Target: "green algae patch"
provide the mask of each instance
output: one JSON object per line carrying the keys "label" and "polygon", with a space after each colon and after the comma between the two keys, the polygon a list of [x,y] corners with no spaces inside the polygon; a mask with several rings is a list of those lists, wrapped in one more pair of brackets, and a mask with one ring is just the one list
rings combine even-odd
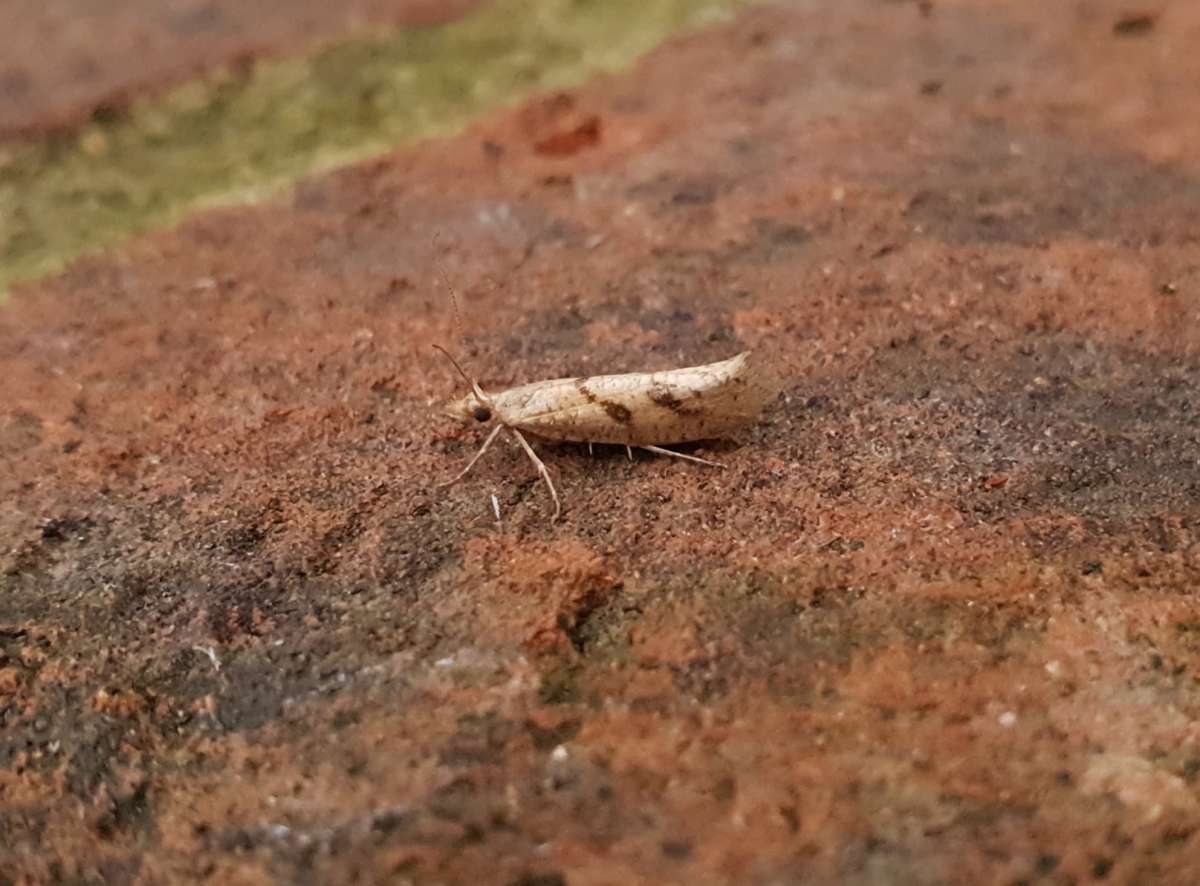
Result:
{"label": "green algae patch", "polygon": [[162,99],[141,101],[120,119],[97,119],[81,130],[33,145],[0,145],[0,300],[10,285],[57,272],[76,257],[117,243],[135,233],[174,223],[197,207],[250,202],[270,195],[301,176],[380,154],[402,144],[452,134],[478,115],[544,90],[575,87],[594,74],[623,69],[674,33],[724,18],[745,0],[500,0],[463,19],[443,26],[378,33],[322,48],[305,58],[261,63],[246,71],[227,70],[177,88]]}

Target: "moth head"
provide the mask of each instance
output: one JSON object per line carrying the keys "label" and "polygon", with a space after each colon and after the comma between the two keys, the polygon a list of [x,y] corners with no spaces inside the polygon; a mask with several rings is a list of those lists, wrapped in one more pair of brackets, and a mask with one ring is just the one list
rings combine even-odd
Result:
{"label": "moth head", "polygon": [[478,397],[474,392],[448,404],[445,409],[446,413],[457,420],[468,423],[488,423],[495,417],[495,410],[489,400]]}
{"label": "moth head", "polygon": [[490,422],[496,415],[495,407],[491,400],[475,381],[468,376],[450,354],[438,345],[433,345],[449,359],[459,373],[473,390],[465,396],[448,404],[445,409],[446,413],[457,420],[484,424]]}

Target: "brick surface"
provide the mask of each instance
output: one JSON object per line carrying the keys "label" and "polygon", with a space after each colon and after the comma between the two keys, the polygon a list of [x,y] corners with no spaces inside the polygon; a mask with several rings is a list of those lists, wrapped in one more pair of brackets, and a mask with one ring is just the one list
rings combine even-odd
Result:
{"label": "brick surface", "polygon": [[[662,48],[633,71],[484,120],[465,135],[301,184],[287,201],[206,214],[18,295],[0,314],[0,798],[0,868],[34,880],[289,882],[312,872],[322,882],[666,883],[1196,882],[1200,611],[1200,199],[1193,96],[1200,9],[1163,3],[1143,22],[1118,3],[860,3],[771,6]],[[428,344],[448,343],[489,388],[562,375],[671,367],[761,347],[788,371],[789,386],[760,426],[695,450],[727,463],[726,471],[578,446],[544,448],[567,508],[560,523],[521,452],[501,447],[457,487],[438,489],[480,442],[436,411],[458,384]],[[435,268],[459,291],[461,333]]]}

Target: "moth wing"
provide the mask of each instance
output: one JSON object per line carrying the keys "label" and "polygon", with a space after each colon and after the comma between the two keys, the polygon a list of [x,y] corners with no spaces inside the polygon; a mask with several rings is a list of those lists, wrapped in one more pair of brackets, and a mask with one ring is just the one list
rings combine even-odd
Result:
{"label": "moth wing", "polygon": [[711,364],[668,371],[554,380],[507,391],[497,403],[507,423],[550,439],[635,445],[676,443],[715,438],[752,422],[779,390],[778,382],[763,360],[746,351],[730,359]]}
{"label": "moth wing", "polygon": [[[597,378],[579,378],[556,379],[506,391],[494,398],[498,413],[507,424],[550,440],[603,443],[633,443],[635,406],[626,390],[610,390],[601,397],[586,386]],[[608,380],[623,376],[606,376]]]}
{"label": "moth wing", "polygon": [[754,422],[768,404],[776,398],[782,386],[771,362],[761,353],[747,351],[727,360],[701,366],[654,374],[648,397],[659,410],[659,414],[672,413],[675,421],[663,422],[661,443],[717,438]]}

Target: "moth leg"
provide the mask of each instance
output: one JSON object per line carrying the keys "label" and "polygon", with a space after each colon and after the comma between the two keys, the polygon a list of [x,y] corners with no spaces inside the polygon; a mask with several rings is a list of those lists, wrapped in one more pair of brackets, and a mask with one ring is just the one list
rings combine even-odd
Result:
{"label": "moth leg", "polygon": [[588,446],[589,456],[593,456],[594,455],[593,448],[593,444],[589,441],[587,445]]}
{"label": "moth leg", "polygon": [[519,431],[515,428],[509,428],[536,467],[546,484],[549,490],[555,505],[555,509],[552,522],[557,520],[560,514],[561,508],[560,502],[546,466],[536,454]]}
{"label": "moth leg", "polygon": [[467,474],[485,453],[498,434],[505,426],[501,424],[497,424],[480,449],[460,473],[450,480],[437,484],[437,488],[449,486],[455,483]]}
{"label": "moth leg", "polygon": [[632,450],[628,443],[625,447],[627,451],[627,456],[629,461],[633,462]]}
{"label": "moth leg", "polygon": [[642,445],[637,448],[639,448],[659,454],[678,458],[718,468],[725,468],[726,465],[694,456],[651,445]]}

